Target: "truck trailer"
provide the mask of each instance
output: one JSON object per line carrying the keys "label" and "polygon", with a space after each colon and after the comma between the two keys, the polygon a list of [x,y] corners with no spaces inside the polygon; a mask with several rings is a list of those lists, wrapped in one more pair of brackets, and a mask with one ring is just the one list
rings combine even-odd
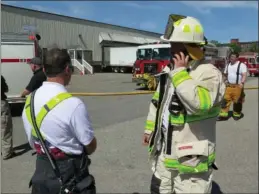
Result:
{"label": "truck trailer", "polygon": [[112,72],[121,73],[132,73],[132,71],[134,64],[136,60],[136,54],[138,47],[111,47],[110,50],[110,63],[109,65],[112,71]]}
{"label": "truck trailer", "polygon": [[39,35],[34,36],[34,35],[23,34],[9,33],[2,33],[1,36],[1,75],[3,75],[7,83],[9,88],[9,92],[7,93],[7,97],[8,103],[12,105],[17,104],[25,104],[25,98],[21,98],[20,95],[29,82],[33,74],[28,63],[34,57],[39,57],[41,54],[41,49],[38,44],[40,37]]}

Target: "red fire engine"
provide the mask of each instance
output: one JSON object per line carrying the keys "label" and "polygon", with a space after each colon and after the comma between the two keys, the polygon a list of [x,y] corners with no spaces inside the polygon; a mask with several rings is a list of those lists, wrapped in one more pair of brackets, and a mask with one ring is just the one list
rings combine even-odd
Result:
{"label": "red fire engine", "polygon": [[248,69],[249,76],[255,76],[259,75],[259,57],[258,53],[251,52],[247,52],[245,53],[241,53],[239,56],[239,61],[240,61],[246,64]]}
{"label": "red fire engine", "polygon": [[[166,43],[162,43],[158,42],[159,43],[153,43],[139,46],[137,52],[137,58],[135,64],[134,64],[132,81],[138,84],[138,86],[142,86],[146,87],[150,90],[156,89],[158,79],[154,76],[161,72],[165,66],[167,66],[170,62],[170,44]],[[214,45],[209,43],[209,44],[205,46],[205,57],[206,61],[213,64],[222,71],[224,70],[226,62],[226,57],[218,57],[218,48]]]}

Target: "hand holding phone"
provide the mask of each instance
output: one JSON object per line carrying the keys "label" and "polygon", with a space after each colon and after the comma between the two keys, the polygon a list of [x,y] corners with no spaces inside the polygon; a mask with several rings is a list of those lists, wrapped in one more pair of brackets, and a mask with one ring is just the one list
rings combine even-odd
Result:
{"label": "hand holding phone", "polygon": [[189,61],[189,57],[187,54],[187,56],[182,52],[179,53],[181,54],[175,54],[173,58],[172,59],[174,62],[174,67],[177,68],[183,67],[187,67]]}

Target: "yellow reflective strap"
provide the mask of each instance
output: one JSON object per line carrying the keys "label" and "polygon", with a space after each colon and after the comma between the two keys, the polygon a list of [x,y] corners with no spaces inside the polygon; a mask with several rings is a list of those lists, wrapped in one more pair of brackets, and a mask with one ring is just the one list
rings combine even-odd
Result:
{"label": "yellow reflective strap", "polygon": [[31,125],[32,125],[31,110],[30,112],[31,108],[30,107],[31,95],[29,95],[26,100],[25,107],[25,112],[28,120]]}
{"label": "yellow reflective strap", "polygon": [[147,120],[146,122],[145,129],[151,131],[153,131],[155,127],[155,122]]}
{"label": "yellow reflective strap", "polygon": [[152,98],[152,99],[157,100],[159,100],[159,92],[155,92]]}
{"label": "yellow reflective strap", "polygon": [[185,70],[183,70],[177,73],[173,76],[171,82],[172,80],[172,84],[175,86],[173,87],[176,87],[184,81],[191,79],[192,79],[189,75],[187,71]]}
{"label": "yellow reflective strap", "polygon": [[181,174],[190,173],[196,173],[207,172],[210,166],[214,163],[215,159],[215,152],[211,154],[210,154],[208,158],[209,159],[200,163],[196,166],[194,167],[188,166],[181,164],[178,160],[174,159],[170,159],[166,158],[164,162],[164,163],[167,168],[178,169],[178,170]]}
{"label": "yellow reflective strap", "polygon": [[233,116],[237,117],[241,117],[241,113],[233,112]]}
{"label": "yellow reflective strap", "polygon": [[[66,99],[72,97],[72,95],[68,93],[61,93],[54,97],[47,103],[42,107],[40,111],[36,117],[36,122],[39,129],[41,126],[41,124],[44,118],[50,110],[51,110],[61,102]],[[32,128],[32,136],[36,137],[37,139],[37,135],[31,121]],[[26,112],[29,121],[29,119],[31,120],[30,111],[28,111],[28,113]],[[44,136],[45,135],[41,134],[43,137],[44,139]],[[29,109],[28,107],[27,109]]]}
{"label": "yellow reflective strap", "polygon": [[185,123],[184,114],[180,113],[182,114],[180,114],[177,116],[171,114],[170,117],[170,122],[173,124],[184,124]]}
{"label": "yellow reflective strap", "polygon": [[198,94],[199,98],[200,105],[200,109],[203,113],[203,111],[208,111],[211,107],[211,99],[209,91],[207,89],[200,86],[198,86],[197,89]]}
{"label": "yellow reflective strap", "polygon": [[26,100],[25,106],[25,110],[27,118],[32,127],[32,132],[31,130],[32,136],[37,137],[37,135],[32,123],[31,110],[31,106],[30,108],[31,102],[31,95],[29,95]]}
{"label": "yellow reflective strap", "polygon": [[61,93],[59,94],[51,99],[51,100],[42,107],[36,118],[38,128],[39,126],[39,129],[44,118],[50,110],[51,110],[61,102],[66,99],[71,97],[72,95],[68,93]]}
{"label": "yellow reflective strap", "polygon": [[220,112],[221,107],[220,109],[220,107],[215,107],[211,108],[209,111],[202,113],[204,114],[196,115],[187,115],[186,118],[186,122],[189,123],[203,120],[213,118],[218,116]]}
{"label": "yellow reflective strap", "polygon": [[219,115],[221,107],[214,107],[207,111],[202,113],[198,115],[186,115],[184,118],[184,114],[180,114],[179,116],[175,116],[171,114],[170,117],[170,122],[173,124],[181,124],[194,122],[199,121],[216,117]]}

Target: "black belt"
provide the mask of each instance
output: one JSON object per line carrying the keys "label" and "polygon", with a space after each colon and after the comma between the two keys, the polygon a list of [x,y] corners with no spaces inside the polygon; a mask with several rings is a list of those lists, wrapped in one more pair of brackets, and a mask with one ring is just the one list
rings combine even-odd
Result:
{"label": "black belt", "polygon": [[[54,157],[54,156],[52,157],[56,159],[54,160],[63,161],[61,160],[76,159],[81,159],[83,156],[83,154],[79,155],[65,154],[61,157]],[[41,154],[37,153],[37,156],[40,158],[44,159],[48,159],[46,154]]]}

